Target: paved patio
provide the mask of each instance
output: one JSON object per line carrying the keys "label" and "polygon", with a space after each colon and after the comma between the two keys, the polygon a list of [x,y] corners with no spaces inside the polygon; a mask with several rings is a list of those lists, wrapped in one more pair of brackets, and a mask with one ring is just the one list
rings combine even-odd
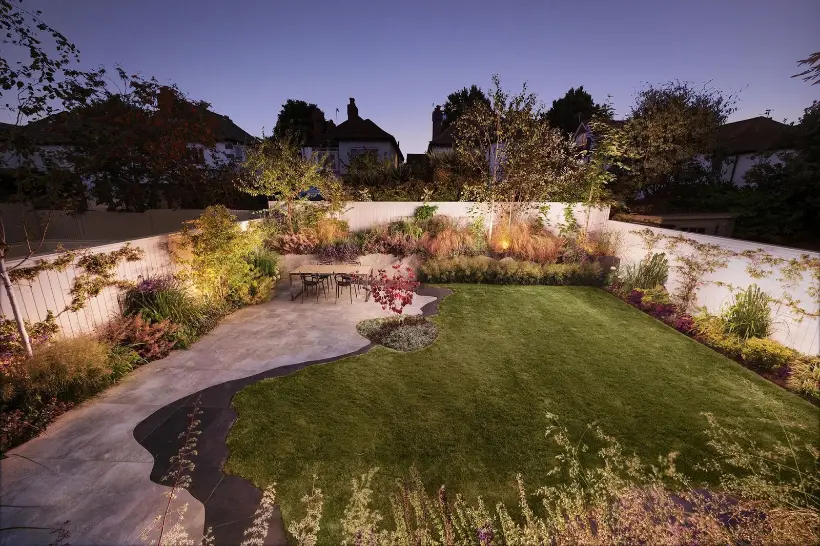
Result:
{"label": "paved patio", "polygon": [[[0,463],[0,528],[26,526],[46,529],[22,529],[0,533],[0,545],[48,544],[54,540],[51,530],[67,522],[71,545],[143,544],[138,535],[164,510],[168,488],[152,482],[162,466],[154,463],[167,453],[149,451],[136,440],[145,442],[173,429],[172,416],[186,414],[185,398],[204,389],[285,366],[336,357],[365,348],[370,342],[356,333],[355,326],[360,320],[389,314],[372,301],[365,303],[362,294],[353,305],[341,298],[336,305],[332,293],[319,301],[291,302],[287,282],[283,282],[272,302],[243,309],[226,318],[216,329],[185,351],[176,351],[164,359],[143,366],[118,385],[59,418],[44,434],[11,451]],[[219,475],[215,484],[194,480],[197,487],[207,487],[207,493],[182,491],[177,502],[189,504],[184,524],[196,542],[204,534],[205,506],[196,498],[207,498],[209,506],[237,502],[257,503],[238,477]],[[201,427],[229,428],[226,411],[210,411],[204,406]],[[219,460],[212,463],[220,468],[228,454],[223,446],[200,446],[200,450],[208,452]],[[436,297],[417,295],[409,313],[416,314]],[[220,522],[238,529],[247,525],[244,520]],[[276,543],[283,539],[272,534],[267,542]],[[219,395],[219,387],[208,390]],[[226,406],[228,398],[218,404]]]}

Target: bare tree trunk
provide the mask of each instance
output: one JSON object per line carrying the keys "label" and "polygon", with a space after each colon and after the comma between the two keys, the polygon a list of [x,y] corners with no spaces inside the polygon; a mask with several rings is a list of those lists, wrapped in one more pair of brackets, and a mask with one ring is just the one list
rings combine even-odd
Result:
{"label": "bare tree trunk", "polygon": [[0,257],[0,277],[2,277],[2,281],[9,299],[10,304],[17,325],[21,340],[28,356],[32,356],[33,353],[29,336],[12,288],[12,284],[10,280],[6,266],[5,257],[4,253]]}

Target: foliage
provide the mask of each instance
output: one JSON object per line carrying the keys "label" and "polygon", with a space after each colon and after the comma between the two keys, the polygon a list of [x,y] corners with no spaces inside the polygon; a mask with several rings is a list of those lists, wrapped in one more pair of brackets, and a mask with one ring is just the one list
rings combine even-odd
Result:
{"label": "foliage", "polygon": [[556,262],[563,252],[565,241],[538,227],[529,222],[518,222],[510,224],[501,223],[494,231],[489,246],[496,252],[505,254],[516,259],[535,262],[543,264]]}
{"label": "foliage", "polygon": [[371,293],[374,301],[380,305],[385,310],[389,310],[397,315],[401,315],[405,307],[412,304],[415,290],[419,284],[415,279],[415,275],[410,267],[406,267],[403,272],[401,262],[392,266],[393,274],[390,278],[386,270],[380,269],[371,283]]}
{"label": "foliage", "polygon": [[[676,263],[674,267],[680,277],[675,296],[679,304],[687,311],[695,305],[698,290],[704,283],[705,276],[727,266],[729,258],[733,253],[722,246],[710,243],[703,243],[684,236],[667,237],[667,250],[675,253]],[[682,246],[688,250],[680,250]]]}
{"label": "foliage", "polygon": [[318,244],[326,244],[339,242],[347,238],[349,233],[349,226],[346,221],[333,218],[322,218],[317,221],[315,230]]}
{"label": "foliage", "polygon": [[752,284],[745,290],[735,294],[733,302],[725,312],[724,316],[727,332],[745,339],[752,338],[765,338],[770,334],[772,325],[771,311],[770,306],[771,298],[756,285]]}
{"label": "foliage", "polygon": [[106,253],[81,253],[76,265],[83,273],[75,278],[69,293],[73,297],[66,309],[73,311],[78,311],[84,307],[89,298],[98,296],[102,290],[108,287],[114,287],[122,289],[128,288],[132,283],[117,279],[115,268],[122,261],[133,262],[141,259],[145,252],[140,248],[133,247],[127,242],[122,248]]}
{"label": "foliage", "polygon": [[40,433],[59,416],[72,408],[74,404],[70,402],[62,402],[55,398],[51,398],[46,401],[35,406],[0,411],[0,453],[4,453],[9,449],[24,442]]}
{"label": "foliage", "polygon": [[735,360],[740,360],[742,357],[743,339],[731,334],[726,334],[726,327],[725,322],[722,318],[713,316],[706,314],[701,314],[694,317],[695,323],[694,332],[697,340],[715,350]]}
{"label": "foliage", "polygon": [[739,190],[739,195],[733,208],[742,214],[737,220],[736,235],[743,238],[780,244],[811,244],[816,242],[816,233],[820,232],[820,192],[816,182],[820,176],[820,102],[814,102],[804,113],[799,123],[794,129],[794,151],[780,153],[777,157],[780,161],[770,162],[761,160],[745,174],[746,185]]}
{"label": "foliage", "polygon": [[117,381],[145,362],[143,358],[135,351],[131,348],[119,345],[113,345],[110,349],[108,357],[111,370],[111,380]]}
{"label": "foliage", "polygon": [[796,352],[790,349],[773,340],[754,337],[746,339],[741,350],[741,355],[744,362],[753,367],[769,371],[776,370],[780,368],[788,369],[796,359]]}
{"label": "foliage", "polygon": [[553,100],[551,108],[545,112],[546,118],[552,127],[559,129],[568,134],[573,135],[581,123],[600,117],[611,118],[612,113],[610,108],[605,104],[595,104],[592,97],[582,86],[576,88],[570,88],[562,98]]}
{"label": "foliage", "polygon": [[125,292],[122,299],[122,311],[124,315],[129,316],[139,315],[150,323],[157,323],[167,320],[184,329],[193,336],[198,336],[215,327],[216,318],[206,307],[195,299],[187,290],[184,284],[171,274],[144,279],[136,285]]}
{"label": "foliage", "polygon": [[583,248],[590,254],[594,256],[618,256],[622,242],[621,232],[606,230],[593,230],[583,232],[580,243]]}
{"label": "foliage", "polygon": [[630,162],[631,169],[621,177],[625,185],[618,191],[625,199],[634,199],[635,192],[640,191],[643,203],[659,207],[665,204],[677,185],[699,181],[704,177],[712,176],[710,170],[703,168],[696,157],[701,154],[710,154],[717,146],[717,130],[734,110],[734,98],[724,97],[719,91],[703,86],[699,87],[689,82],[673,81],[660,85],[648,85],[637,94],[636,100],[624,129],[630,154],[637,159]]}
{"label": "foliage", "polygon": [[63,135],[73,143],[61,153],[60,159],[71,166],[70,172],[76,179],[91,183],[91,193],[97,203],[106,204],[109,210],[138,212],[167,205],[196,208],[217,202],[239,204],[242,194],[234,190],[232,180],[236,171],[233,162],[216,149],[217,132],[224,119],[210,110],[207,102],[189,99],[175,86],[161,84],[154,78],[147,79],[135,74],[129,75],[122,67],[116,66],[113,80],[104,69],[100,70],[99,81],[115,85],[100,85],[89,99],[48,120],[43,129]]}
{"label": "foliage", "polygon": [[317,246],[314,251],[320,261],[331,261],[335,263],[342,263],[351,261],[355,261],[359,258],[360,252],[360,247],[351,241],[341,241],[339,242],[326,244]]}
{"label": "foliage", "polygon": [[40,260],[31,266],[14,269],[9,274],[11,282],[32,281],[45,271],[63,271],[72,264],[82,272],[76,275],[69,290],[72,299],[63,310],[76,312],[84,308],[90,298],[98,296],[107,286],[126,290],[132,283],[118,279],[115,270],[121,261],[133,262],[138,261],[143,257],[144,253],[143,249],[131,246],[129,242],[122,247],[110,252],[92,253],[87,250],[75,250],[63,251],[53,260]]}
{"label": "foliage", "polygon": [[261,247],[262,233],[250,224],[245,230],[224,206],[215,206],[207,208],[198,219],[185,223],[181,232],[181,248],[191,252],[190,258],[179,258],[186,267],[185,276],[192,281],[195,288],[203,295],[207,302],[212,301],[217,302],[226,301],[234,305],[248,303],[252,297],[254,274],[250,259]]}
{"label": "foliage", "polygon": [[[0,373],[11,360],[26,356],[25,348],[20,338],[20,334],[15,320],[0,317]],[[29,335],[31,343],[35,347],[52,339],[59,332],[60,328],[53,313],[49,311],[45,320],[31,324],[28,320],[23,322]]]}
{"label": "foliage", "polygon": [[243,175],[240,181],[240,188],[249,194],[272,197],[285,203],[286,226],[291,233],[295,232],[294,217],[294,204],[304,198],[305,193],[313,188],[323,195],[339,194],[338,183],[328,172],[323,160],[315,153],[310,157],[303,157],[300,144],[291,134],[276,138],[264,138],[258,143],[247,150],[247,158],[243,165]]}
{"label": "foliage", "polygon": [[463,114],[456,124],[457,135],[455,155],[464,168],[476,173],[475,183],[468,191],[474,200],[490,203],[493,209],[495,201],[527,205],[533,202],[578,200],[585,165],[578,160],[573,141],[557,130],[550,127],[543,117],[542,107],[536,95],[528,91],[525,84],[520,93],[513,95],[503,90],[499,78],[494,75],[489,104],[477,102]]}
{"label": "foliage", "polygon": [[477,104],[490,105],[490,100],[485,92],[473,83],[469,88],[465,87],[459,90],[449,94],[443,108],[444,118],[442,121],[442,130],[454,124],[471,108]]}
{"label": "foliage", "polygon": [[797,392],[811,397],[820,402],[820,357],[814,356],[804,356],[796,361],[791,368],[787,383],[789,387]]}
{"label": "foliage", "polygon": [[16,361],[4,369],[3,403],[15,407],[29,406],[53,397],[63,402],[75,402],[97,392],[110,383],[112,370],[109,358],[109,346],[90,337],[81,337],[61,339],[39,346],[32,357]]}
{"label": "foliage", "polygon": [[792,76],[793,78],[800,77],[805,81],[812,83],[812,85],[820,84],[820,52],[814,52],[805,59],[798,61],[798,66],[807,66],[808,68],[802,72],[799,73]]}
{"label": "foliage", "polygon": [[313,235],[303,232],[298,233],[280,235],[273,245],[284,254],[312,254],[316,248],[317,242]]}
{"label": "foliage", "polygon": [[299,144],[304,144],[314,133],[314,121],[319,122],[322,133],[326,129],[327,121],[324,113],[316,104],[294,99],[287,99],[278,114],[277,121],[273,130],[273,138],[281,138],[287,135],[292,135]]}
{"label": "foliage", "polygon": [[414,351],[430,345],[435,339],[438,333],[438,329],[434,323],[420,316],[408,316],[406,317],[396,317],[369,319],[359,322],[356,328],[361,335],[373,342],[398,351]]}
{"label": "foliage", "polygon": [[624,267],[622,273],[619,274],[618,282],[619,288],[625,292],[629,292],[636,289],[648,289],[665,285],[668,278],[669,266],[665,253],[657,253],[646,257],[637,264],[631,264]]}
{"label": "foliage", "polygon": [[431,219],[435,214],[439,207],[435,205],[431,205],[428,203],[424,203],[424,204],[416,208],[413,215],[414,221],[418,223],[423,223]]}
{"label": "foliage", "polygon": [[175,337],[179,327],[167,319],[152,323],[145,319],[139,314],[129,316],[120,316],[111,320],[100,329],[100,337],[104,340],[130,349],[137,353],[143,360],[148,361],[159,359],[168,355],[177,342]]}
{"label": "foliage", "polygon": [[541,264],[525,261],[517,261],[507,258],[500,260],[484,257],[458,257],[450,259],[433,259],[426,262],[420,267],[421,277],[424,282],[437,283],[477,283],[500,284],[549,285],[582,285],[599,286],[602,282],[602,269],[597,263],[560,264]]}

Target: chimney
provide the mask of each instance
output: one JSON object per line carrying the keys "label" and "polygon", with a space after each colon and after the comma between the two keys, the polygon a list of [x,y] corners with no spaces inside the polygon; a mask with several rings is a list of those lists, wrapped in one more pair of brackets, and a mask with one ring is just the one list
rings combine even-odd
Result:
{"label": "chimney", "polygon": [[432,116],[432,137],[433,139],[441,133],[443,120],[443,111],[442,113],[441,108],[438,104],[434,110]]}
{"label": "chimney", "polygon": [[347,106],[347,113],[348,121],[359,117],[358,109],[355,103],[355,99],[351,97],[348,105]]}

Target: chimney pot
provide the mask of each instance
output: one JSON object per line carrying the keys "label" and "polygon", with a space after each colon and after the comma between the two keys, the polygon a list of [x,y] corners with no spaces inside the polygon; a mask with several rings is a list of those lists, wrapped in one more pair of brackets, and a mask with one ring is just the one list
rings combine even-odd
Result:
{"label": "chimney pot", "polygon": [[347,109],[348,121],[359,117],[358,109],[355,103],[355,100],[352,96],[348,105],[347,104]]}
{"label": "chimney pot", "polygon": [[437,105],[434,110],[432,116],[432,138],[435,138],[441,133],[443,120],[443,113],[440,106]]}

